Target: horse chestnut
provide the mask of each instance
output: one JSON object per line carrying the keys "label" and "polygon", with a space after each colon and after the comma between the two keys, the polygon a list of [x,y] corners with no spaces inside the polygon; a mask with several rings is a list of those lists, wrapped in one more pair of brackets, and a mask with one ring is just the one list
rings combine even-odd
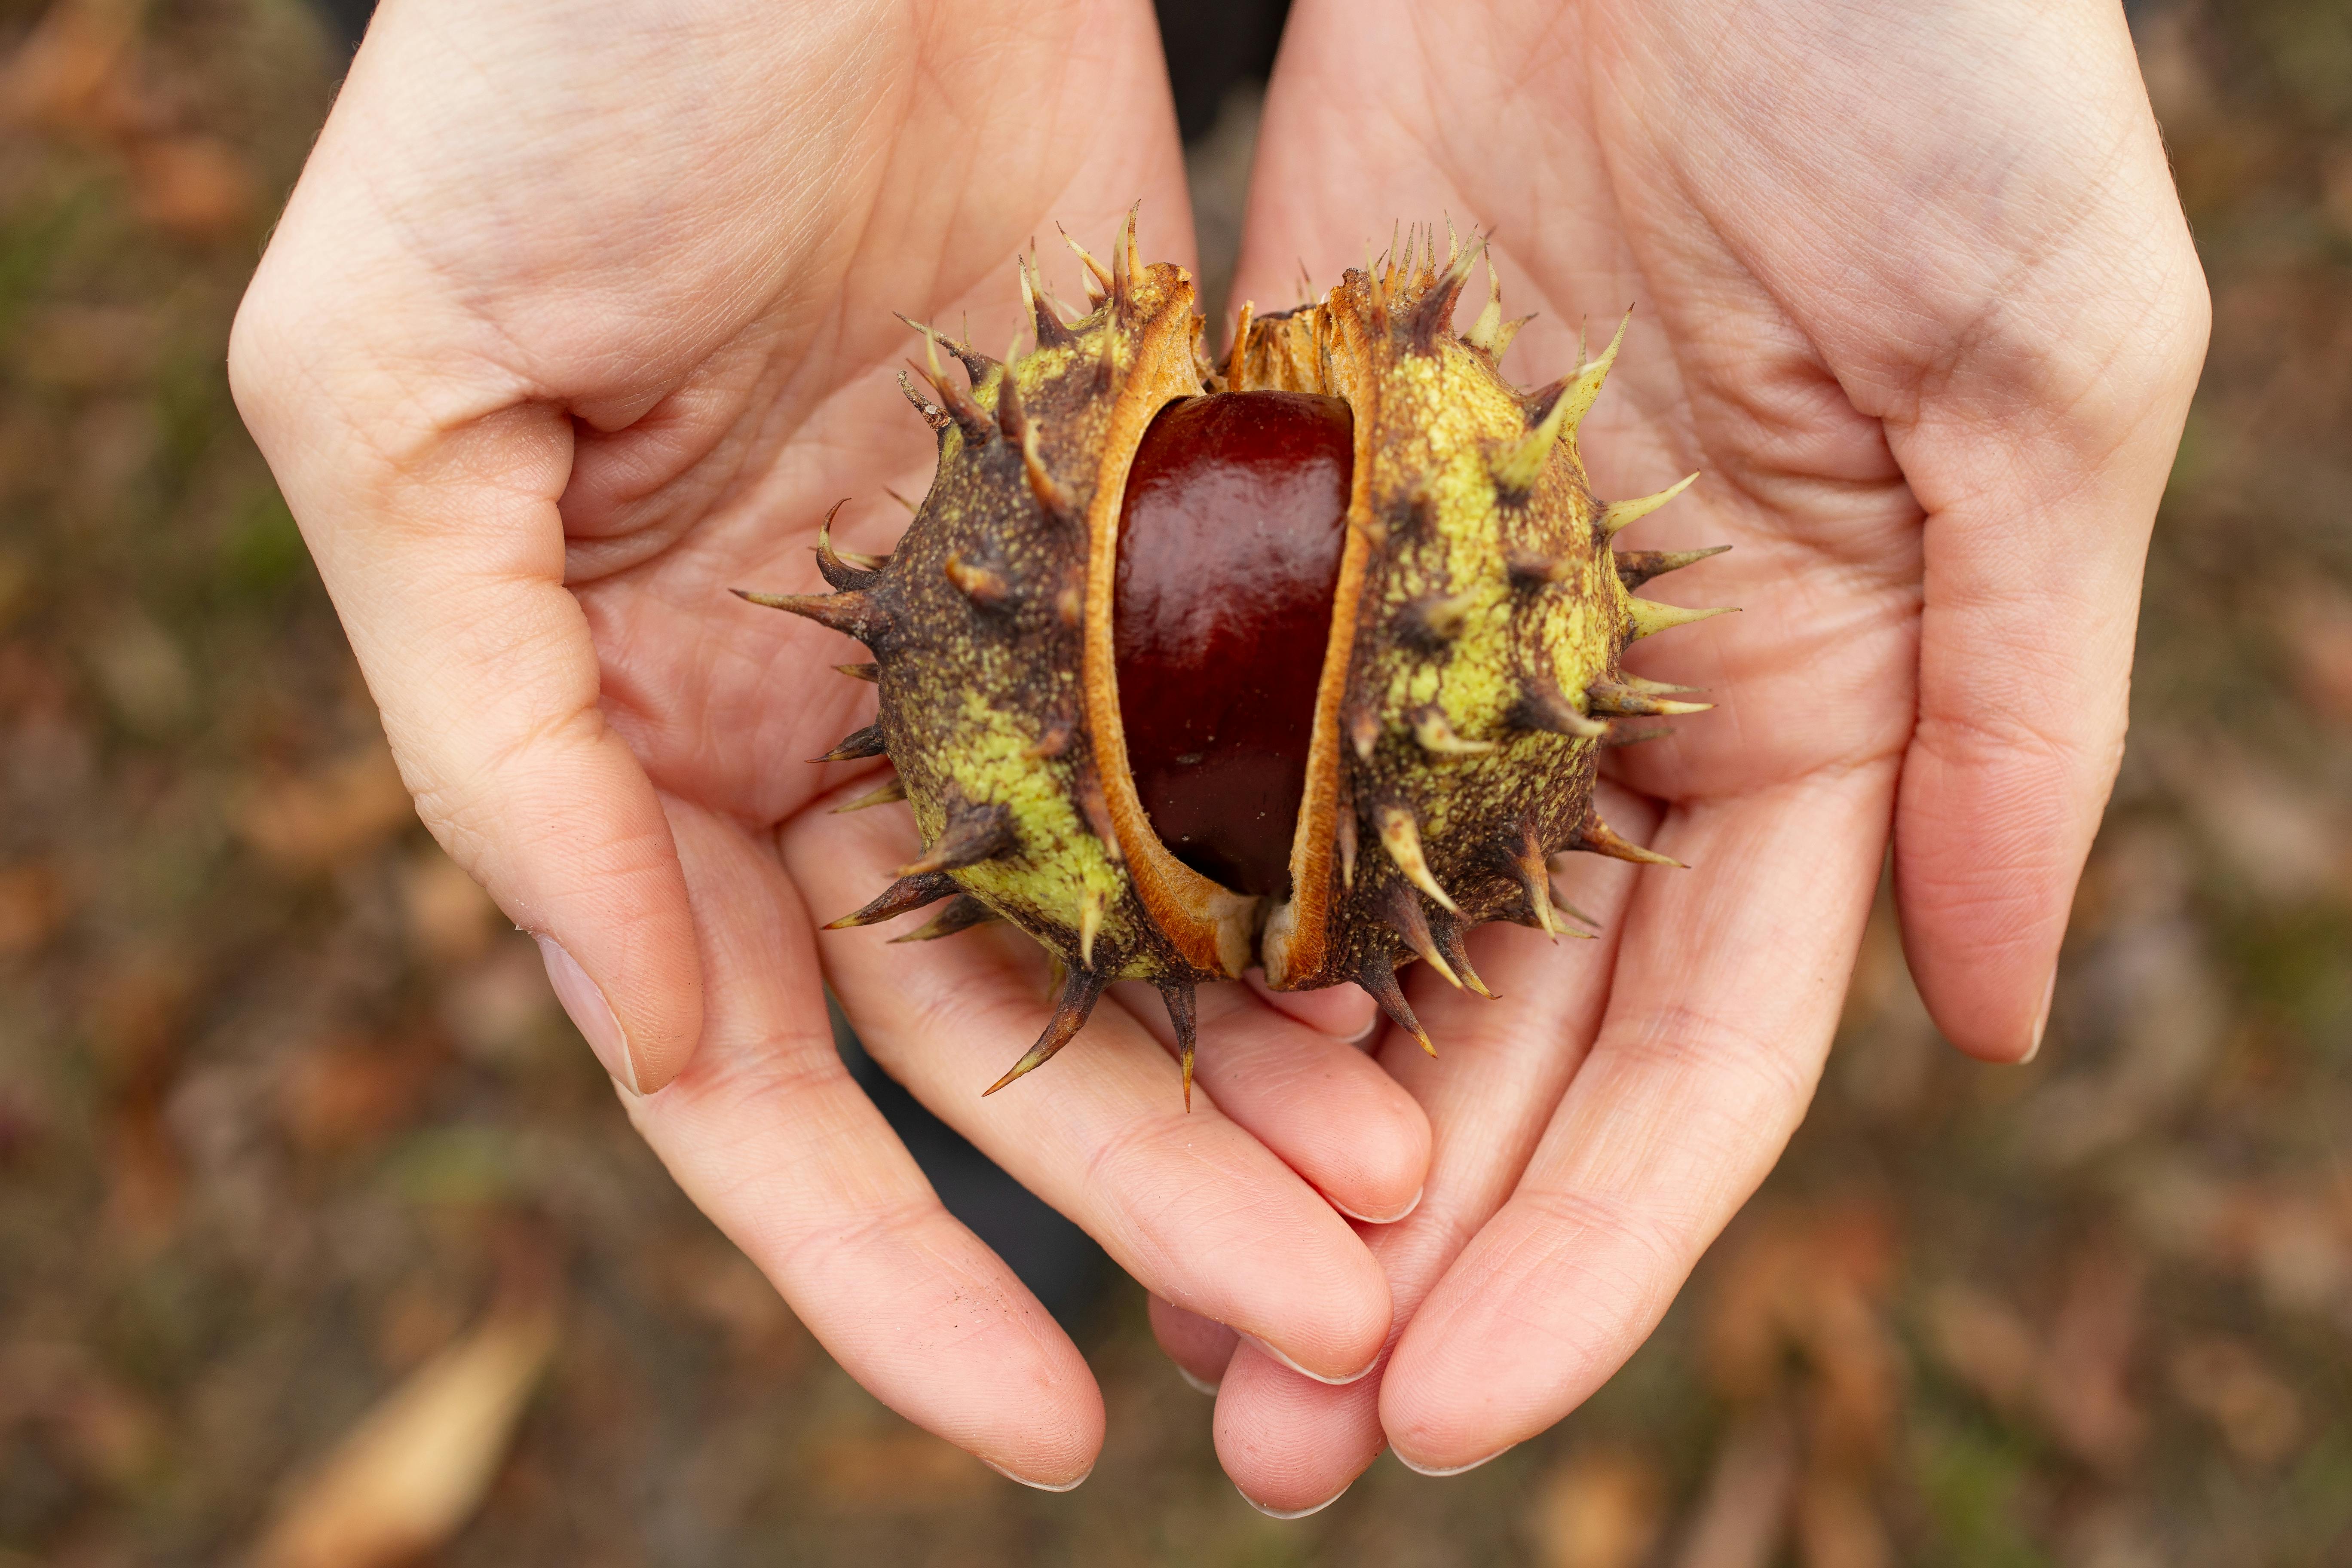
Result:
{"label": "horse chestnut", "polygon": [[[1547,858],[1570,849],[1674,865],[1615,835],[1591,809],[1598,758],[1616,720],[1699,711],[1620,668],[1631,640],[1711,615],[1634,596],[1646,579],[1716,552],[1613,552],[1612,536],[1680,491],[1605,504],[1591,495],[1574,437],[1623,340],[1551,384],[1522,392],[1497,372],[1510,336],[1490,263],[1486,309],[1459,335],[1451,317],[1480,250],[1416,235],[1307,307],[1256,319],[1244,305],[1229,361],[1209,362],[1186,273],[1137,261],[1130,216],[1106,267],[1084,252],[1092,310],[1070,322],[1021,267],[1037,342],[1008,365],[924,327],[926,359],[900,384],[939,437],[939,472],[890,557],[847,556],[820,529],[817,563],[833,594],[742,596],[809,617],[866,643],[873,662],[841,668],[879,684],[879,717],[820,760],[887,755],[898,779],[867,798],[908,800],[926,847],[887,890],[833,927],[866,924],[949,900],[911,941],[1009,919],[1047,946],[1062,966],[1061,994],[1038,1041],[988,1093],[1046,1060],[1077,1032],[1109,980],[1149,979],[1168,1001],[1190,1087],[1195,984],[1259,964],[1276,989],[1358,982],[1428,1047],[1395,973],[1418,960],[1453,984],[1485,992],[1461,940],[1473,924],[1507,919],[1559,933]],[[940,369],[941,347],[963,363],[964,386]]]}

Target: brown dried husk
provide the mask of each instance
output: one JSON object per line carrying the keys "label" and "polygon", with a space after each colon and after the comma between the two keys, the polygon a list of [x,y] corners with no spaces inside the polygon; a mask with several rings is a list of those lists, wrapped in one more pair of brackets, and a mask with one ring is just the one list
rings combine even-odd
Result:
{"label": "brown dried husk", "polygon": [[[1070,324],[1022,268],[1038,343],[1009,366],[931,331],[908,395],[940,434],[937,479],[888,560],[847,559],[820,537],[830,596],[747,595],[849,632],[873,649],[880,721],[830,755],[888,755],[927,847],[875,901],[835,926],[880,921],[945,897],[956,900],[914,938],[944,935],[999,916],[1030,932],[1060,962],[1063,991],[1041,1039],[989,1092],[1047,1059],[1076,1032],[1108,980],[1152,980],[1169,1002],[1190,1079],[1194,984],[1260,964],[1276,989],[1359,982],[1427,1047],[1395,973],[1418,957],[1454,983],[1485,992],[1462,945],[1467,929],[1495,919],[1568,931],[1551,894],[1548,857],[1573,849],[1672,865],[1609,831],[1591,809],[1599,756],[1616,719],[1698,710],[1619,668],[1631,640],[1705,615],[1633,597],[1643,580],[1713,552],[1615,553],[1611,536],[1678,490],[1609,507],[1591,495],[1574,436],[1623,339],[1559,383],[1521,393],[1497,371],[1511,335],[1496,288],[1475,325],[1456,335],[1450,320],[1480,247],[1413,242],[1292,312],[1242,320],[1223,369],[1205,359],[1191,279],[1180,267],[1137,264],[1129,218],[1105,268],[1084,252],[1095,308]],[[1127,764],[1112,640],[1118,526],[1128,468],[1151,418],[1169,402],[1206,391],[1303,391],[1343,397],[1354,416],[1354,470],[1335,609],[1321,670],[1286,901],[1234,893],[1178,860],[1152,831]],[[940,367],[942,346],[964,363],[968,390]]]}

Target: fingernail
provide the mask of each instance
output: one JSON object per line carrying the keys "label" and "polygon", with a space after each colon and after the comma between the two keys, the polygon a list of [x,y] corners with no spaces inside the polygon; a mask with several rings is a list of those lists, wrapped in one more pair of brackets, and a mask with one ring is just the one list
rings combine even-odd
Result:
{"label": "fingernail", "polygon": [[561,944],[550,936],[536,936],[551,984],[562,1005],[608,1074],[633,1096],[639,1093],[636,1076],[622,1026],[600,988]]}
{"label": "fingernail", "polygon": [[1090,1477],[1093,1466],[1075,1479],[1066,1482],[1048,1482],[1025,1478],[983,1458],[982,1461],[986,1467],[1005,1479],[1030,1489],[1046,1492],[1060,1493],[1075,1489]]}
{"label": "fingernail", "polygon": [[2044,991],[2033,1028],[2032,1041],[2028,1050],[2018,1061],[2018,1065],[2025,1065],[2034,1060],[2042,1047],[2053,1004],[2056,975],[2054,966]]}
{"label": "fingernail", "polygon": [[1184,1382],[1197,1393],[1213,1398],[1218,1394],[1221,1384],[1203,1379],[1178,1363],[1175,1368]]}
{"label": "fingernail", "polygon": [[1286,1367],[1313,1381],[1330,1386],[1344,1386],[1360,1380],[1370,1373],[1378,1364],[1378,1356],[1356,1373],[1338,1377],[1322,1374],[1306,1368],[1263,1340],[1245,1333],[1238,1337]]}
{"label": "fingernail", "polygon": [[1277,1510],[1259,1502],[1236,1487],[1236,1490],[1253,1509],[1268,1517],[1281,1521],[1293,1521],[1318,1513],[1343,1497],[1352,1485],[1351,1481],[1349,1486],[1343,1486],[1340,1491],[1319,1502],[1305,1508],[1293,1510]]}
{"label": "fingernail", "polygon": [[1326,1195],[1327,1201],[1340,1213],[1360,1223],[1378,1225],[1389,1225],[1398,1223],[1411,1215],[1417,1208],[1425,1189],[1417,1189],[1414,1194],[1401,1209],[1385,1215],[1371,1215],[1359,1214]]}
{"label": "fingernail", "polygon": [[1400,1463],[1419,1475],[1434,1478],[1444,1478],[1460,1475],[1475,1469],[1508,1452],[1517,1444],[1510,1444],[1496,1450],[1481,1458],[1453,1468],[1430,1468],[1418,1464],[1408,1458],[1400,1451],[1395,1451]]}

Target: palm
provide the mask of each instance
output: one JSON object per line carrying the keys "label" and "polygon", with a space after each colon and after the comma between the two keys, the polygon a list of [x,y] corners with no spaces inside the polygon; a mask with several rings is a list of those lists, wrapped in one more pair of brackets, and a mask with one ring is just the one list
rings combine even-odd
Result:
{"label": "palm", "polygon": [[[1463,1464],[1558,1418],[1640,1342],[1704,1245],[1769,1166],[1810,1098],[1903,788],[1896,868],[1921,982],[1948,1035],[1987,1057],[2021,1054],[2088,826],[2072,774],[2111,766],[2132,600],[2085,589],[2076,625],[2007,642],[1983,615],[1987,586],[2133,575],[2154,489],[2147,472],[2125,474],[2119,529],[2086,498],[2016,493],[2039,464],[2056,489],[2072,457],[2108,437],[2113,391],[2094,394],[2100,353],[2171,372],[2201,301],[2129,68],[2069,79],[2075,100],[2053,136],[2046,79],[1967,71],[1974,19],[1692,4],[1502,4],[1475,7],[1302,6],[1270,93],[1236,297],[1283,304],[1299,266],[1328,278],[1395,212],[1491,226],[1511,314],[1540,311],[1510,355],[1527,383],[1562,373],[1586,317],[1603,333],[1635,305],[1626,348],[1580,444],[1601,494],[1642,495],[1696,468],[1700,484],[1627,538],[1632,546],[1737,545],[1651,592],[1747,612],[1639,646],[1631,661],[1647,675],[1708,688],[1719,710],[1613,760],[1625,813],[1695,871],[1571,870],[1604,939],[1567,952],[1494,928],[1477,962],[1504,1003],[1414,994],[1451,1060],[1430,1065],[1392,1041],[1383,1058],[1431,1110],[1436,1153],[1424,1207],[1372,1241],[1390,1270],[1401,1332],[1381,1389],[1314,1390],[1240,1352],[1220,1399],[1220,1443],[1247,1493],[1285,1507],[1326,1497],[1389,1437],[1427,1464]],[[2177,374],[2127,411],[2153,428],[2098,450],[2120,470],[2178,436]],[[2063,342],[2121,297],[2148,342]],[[1967,769],[2006,743],[2003,820]],[[2056,413],[2021,451],[2001,424],[2015,406]],[[2098,267],[2147,242],[2137,295]],[[2074,712],[2016,703],[2035,681],[2056,681]],[[2061,887],[2018,889],[2017,868],[2055,864]]]}
{"label": "palm", "polygon": [[[1091,1463],[1103,1415],[1084,1361],[1005,1267],[950,1218],[835,1056],[820,984],[829,981],[880,1061],[1152,1285],[1333,1376],[1360,1371],[1386,1329],[1386,1286],[1331,1202],[1389,1214],[1419,1187],[1427,1129],[1412,1102],[1351,1048],[1223,989],[1202,1007],[1236,1044],[1188,1121],[1163,1044],[1114,1004],[1098,1011],[1088,1067],[1051,1095],[976,1096],[1044,1022],[1034,951],[991,938],[888,950],[879,931],[826,939],[822,975],[811,921],[863,901],[912,847],[903,813],[833,816],[811,805],[844,780],[803,763],[869,715],[872,690],[825,668],[863,655],[838,637],[728,598],[727,587],[814,588],[813,526],[832,500],[855,494],[843,542],[881,550],[896,526],[880,487],[921,489],[930,441],[890,383],[911,338],[890,312],[925,314],[999,349],[1020,324],[1013,256],[1057,219],[1104,234],[1139,195],[1154,254],[1188,254],[1180,157],[1149,12],[1134,0],[1065,0],[1000,17],[950,5],[831,9],[779,22],[772,8],[409,0],[373,26],[239,317],[231,375],[340,607],[427,825],[546,947],[557,987],[679,1182],[775,1280],[841,1361],[898,1408],[1039,1485],[1073,1483]],[[1253,1053],[1318,1078],[1321,1104],[1253,1099]]]}

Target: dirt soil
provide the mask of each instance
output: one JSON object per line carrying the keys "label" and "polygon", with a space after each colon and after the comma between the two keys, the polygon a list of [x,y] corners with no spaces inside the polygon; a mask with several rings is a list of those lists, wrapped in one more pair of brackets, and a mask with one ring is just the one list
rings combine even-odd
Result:
{"label": "dirt soil", "polygon": [[[881,1409],[841,1373],[649,1158],[548,994],[536,956],[416,826],[301,541],[228,403],[221,353],[238,290],[329,100],[338,62],[293,0],[0,1],[0,1566],[222,1563],[1549,1564],[1551,1568],[2277,1565],[2352,1563],[2352,13],[2338,0],[2210,0],[2136,16],[2149,78],[2215,289],[2216,342],[2154,546],[2129,755],[2074,915],[2047,1048],[2023,1070],[1969,1065],[1935,1039],[1884,917],[1873,929],[1821,1099],[1778,1173],[1706,1262],[1658,1337],[1584,1411],[1475,1474],[1440,1482],[1381,1460],[1337,1507],[1292,1525],[1253,1513],[1215,1467],[1205,1405],[1155,1352],[1134,1286],[1109,1287],[1082,1327],[1110,1405],[1110,1443],[1091,1481],[1066,1497],[1025,1492]],[[1209,140],[1223,182],[1246,124]]]}

